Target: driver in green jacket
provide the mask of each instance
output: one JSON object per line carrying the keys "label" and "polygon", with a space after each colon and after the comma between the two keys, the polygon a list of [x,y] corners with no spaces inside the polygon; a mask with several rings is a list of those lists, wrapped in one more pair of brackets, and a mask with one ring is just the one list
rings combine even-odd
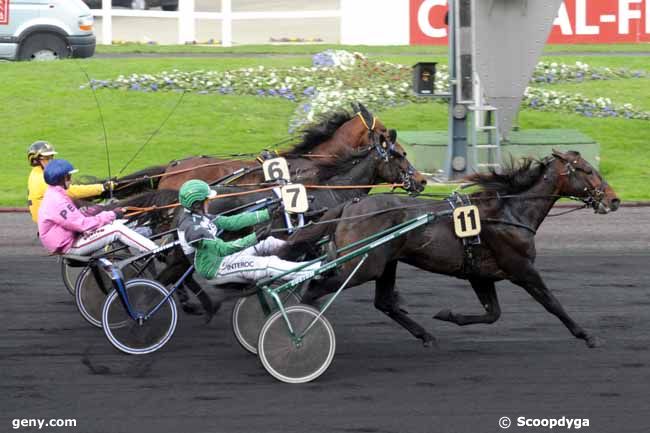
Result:
{"label": "driver in green jacket", "polygon": [[[286,242],[270,236],[270,225],[263,226],[254,233],[230,242],[224,241],[218,237],[220,230],[235,231],[270,221],[270,216],[268,210],[241,213],[233,216],[221,216],[214,219],[207,213],[209,200],[216,197],[216,191],[212,190],[207,183],[200,180],[190,180],[183,184],[179,191],[179,200],[184,209],[177,228],[181,245],[186,256],[194,262],[197,272],[215,284],[238,283],[252,283],[262,279],[277,276],[306,263],[286,261],[275,255]],[[319,262],[287,275],[281,279],[290,280],[301,277],[307,278],[312,276],[314,270],[321,266]]]}

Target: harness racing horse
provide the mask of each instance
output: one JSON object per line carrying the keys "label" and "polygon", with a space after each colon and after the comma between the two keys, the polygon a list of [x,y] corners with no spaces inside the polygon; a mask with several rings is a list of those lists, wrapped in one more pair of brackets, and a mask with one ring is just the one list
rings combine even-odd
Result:
{"label": "harness racing horse", "polygon": [[[320,161],[316,162],[316,178],[297,177],[298,181],[311,181],[323,186],[371,185],[380,182],[397,183],[407,178],[410,191],[421,191],[421,184],[410,179],[411,165],[404,154],[394,153],[389,156],[374,146],[359,152],[354,152],[343,160],[331,163]],[[348,189],[316,189],[309,192],[312,197],[311,207],[318,210],[338,206],[341,202],[369,194],[370,188],[353,188]],[[214,215],[224,213],[231,209],[243,207],[260,199],[275,197],[271,191],[256,193],[222,199],[217,198],[210,203],[209,212]],[[180,248],[176,248],[167,257],[167,267],[158,275],[157,280],[165,286],[174,282],[186,271],[190,264]],[[279,231],[283,233],[279,238],[287,235],[284,223],[284,215],[274,214],[271,223]],[[215,187],[219,194],[226,194],[236,192],[246,192],[243,187]],[[194,293],[200,293],[200,287],[190,275],[185,281]],[[243,233],[224,234],[224,239],[240,237]],[[161,190],[160,193],[169,194],[170,190]],[[176,211],[178,217],[182,211],[179,207]],[[320,216],[323,212],[316,212],[312,216]],[[306,218],[310,219],[309,213]]]}
{"label": "harness racing horse", "polygon": [[[534,238],[537,230],[559,197],[579,198],[601,215],[617,210],[621,201],[599,173],[576,152],[556,152],[541,161],[526,159],[517,167],[511,167],[502,173],[476,174],[469,177],[469,181],[480,187],[480,191],[469,195],[469,201],[478,207],[482,228],[475,266],[469,266],[463,241],[456,236],[450,210],[450,202],[425,200],[385,194],[369,196],[355,203],[349,203],[331,210],[322,217],[322,221],[335,220],[327,224],[309,227],[294,234],[280,256],[291,260],[305,253],[313,253],[314,243],[328,233],[339,248],[427,212],[442,213],[435,221],[370,251],[367,262],[373,265],[362,267],[348,285],[353,286],[376,280],[375,306],[428,345],[434,342],[434,338],[400,309],[394,292],[397,262],[401,261],[425,270],[469,280],[486,314],[478,315],[459,314],[448,310],[441,310],[434,318],[462,326],[479,323],[492,323],[498,320],[501,312],[494,284],[502,280],[508,280],[524,289],[550,312],[559,318],[575,337],[585,340],[589,348],[600,345],[599,339],[582,328],[569,316],[548,288],[534,265],[536,255]],[[303,296],[303,302],[311,303],[338,287],[360,260],[356,259],[342,265],[338,273],[324,280],[314,281]]]}
{"label": "harness racing horse", "polygon": [[[390,147],[386,148],[386,152],[405,155],[405,151],[397,141],[395,130],[389,130],[360,103],[357,112],[354,116],[346,112],[334,112],[320,123],[305,130],[302,141],[289,150],[279,154],[289,160],[291,173],[302,170],[301,163],[308,157],[327,163],[333,163],[348,154],[350,150],[360,150],[383,143],[390,143]],[[255,160],[222,159],[206,157],[192,157],[173,164],[168,167],[158,185],[159,189],[179,189],[184,182],[191,179],[200,179],[212,184],[218,183],[227,178],[240,168],[245,168],[247,173],[237,178],[230,183],[258,183],[264,181],[259,162]],[[412,167],[414,180],[424,186],[427,180]]]}

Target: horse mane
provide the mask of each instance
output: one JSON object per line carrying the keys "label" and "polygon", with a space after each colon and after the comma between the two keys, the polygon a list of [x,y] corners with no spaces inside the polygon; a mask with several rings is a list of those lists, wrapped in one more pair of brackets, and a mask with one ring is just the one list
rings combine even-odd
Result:
{"label": "horse mane", "polygon": [[308,127],[302,131],[302,141],[289,150],[282,152],[282,156],[287,156],[293,154],[305,154],[314,149],[315,147],[333,137],[336,131],[345,123],[353,119],[353,115],[344,110],[329,113],[320,117],[319,122]]}
{"label": "horse mane", "polygon": [[546,165],[544,161],[539,159],[526,157],[517,162],[511,157],[510,162],[503,165],[501,172],[497,172],[494,168],[490,168],[489,173],[476,173],[465,178],[469,182],[480,187],[482,191],[493,192],[501,194],[519,194],[531,188],[544,173]]}

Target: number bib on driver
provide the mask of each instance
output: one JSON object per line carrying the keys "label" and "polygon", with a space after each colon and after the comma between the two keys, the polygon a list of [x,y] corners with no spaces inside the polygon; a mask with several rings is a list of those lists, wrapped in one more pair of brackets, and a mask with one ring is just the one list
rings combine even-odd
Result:
{"label": "number bib on driver", "polygon": [[455,233],[457,237],[462,238],[476,236],[481,233],[481,226],[479,212],[477,206],[472,205],[470,206],[465,206],[454,209],[453,216]]}
{"label": "number bib on driver", "polygon": [[280,157],[279,158],[275,158],[264,161],[262,166],[264,175],[266,181],[283,180],[289,183],[290,179],[290,174],[287,161],[284,158]]}
{"label": "number bib on driver", "polygon": [[289,184],[291,185],[286,185],[281,188],[281,194],[285,210],[291,213],[303,213],[309,210],[309,206],[307,192],[305,186],[301,184]]}

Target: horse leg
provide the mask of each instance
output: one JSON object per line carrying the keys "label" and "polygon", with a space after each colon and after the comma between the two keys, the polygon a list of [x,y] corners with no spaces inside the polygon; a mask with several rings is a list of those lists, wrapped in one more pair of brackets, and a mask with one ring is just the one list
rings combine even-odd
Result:
{"label": "horse leg", "polygon": [[592,348],[597,347],[602,345],[602,341],[596,336],[589,334],[572,319],[568,315],[560,303],[546,286],[536,269],[529,262],[527,267],[522,266],[511,279],[513,283],[522,287],[536,300],[545,307],[546,310],[558,317],[576,338],[585,340],[588,347]]}
{"label": "horse leg", "polygon": [[[167,287],[174,284],[181,277],[185,270],[185,265],[181,263],[177,263],[166,267],[156,278],[163,286]],[[181,307],[186,314],[200,315],[199,307],[189,302],[189,296],[183,285],[181,285],[173,292],[181,305]]]}
{"label": "horse leg", "polygon": [[500,318],[501,311],[497,296],[495,289],[495,285],[493,281],[481,279],[470,279],[470,282],[479,300],[487,313],[480,315],[467,315],[454,313],[448,309],[439,311],[434,317],[439,320],[451,322],[461,326],[481,323],[490,324],[495,322]]}
{"label": "horse leg", "polygon": [[318,308],[319,304],[318,300],[324,296],[334,292],[343,282],[337,275],[323,280],[313,281],[309,282],[306,290],[300,295],[301,303]]}
{"label": "horse leg", "polygon": [[397,261],[392,261],[387,264],[382,274],[376,281],[376,287],[374,304],[375,308],[387,315],[411,333],[412,335],[421,340],[425,347],[430,347],[436,344],[435,337],[430,334],[420,325],[409,317],[404,311],[400,309],[397,294],[394,289],[396,276]]}
{"label": "horse leg", "polygon": [[206,314],[205,321],[206,324],[210,322],[214,315],[221,307],[221,301],[213,302],[211,298],[195,280],[191,274],[185,279],[184,284],[185,286],[190,289],[199,300]]}

